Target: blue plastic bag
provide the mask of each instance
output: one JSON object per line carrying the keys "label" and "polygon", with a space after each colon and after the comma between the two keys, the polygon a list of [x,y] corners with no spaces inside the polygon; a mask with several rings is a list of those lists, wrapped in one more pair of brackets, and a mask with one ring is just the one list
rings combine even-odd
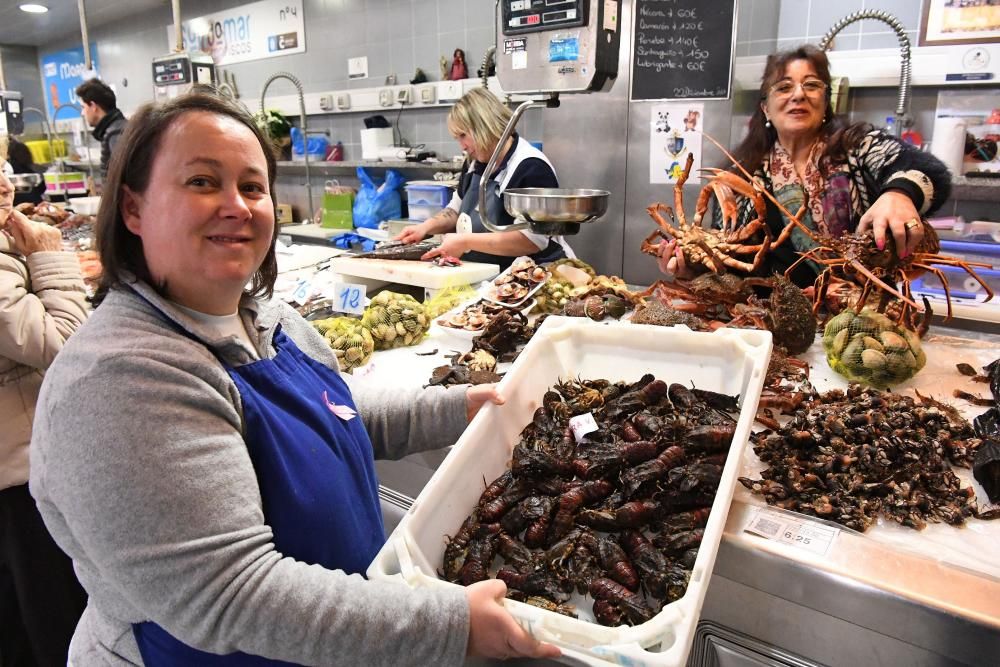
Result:
{"label": "blue plastic bag", "polygon": [[[329,149],[329,140],[324,136],[310,136],[306,143],[306,147],[311,160],[324,160]],[[302,134],[300,129],[296,127],[292,127],[290,132],[292,143],[293,157],[304,156]]]}
{"label": "blue plastic bag", "polygon": [[378,228],[380,223],[385,220],[401,217],[401,199],[400,190],[406,179],[398,172],[391,169],[387,170],[385,181],[377,185],[363,167],[357,167],[357,176],[361,184],[354,201],[353,216],[355,227]]}

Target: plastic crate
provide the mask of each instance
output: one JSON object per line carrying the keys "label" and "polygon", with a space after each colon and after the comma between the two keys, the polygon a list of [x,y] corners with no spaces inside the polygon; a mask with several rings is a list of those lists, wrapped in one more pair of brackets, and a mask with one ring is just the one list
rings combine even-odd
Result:
{"label": "plastic crate", "polygon": [[1000,269],[1000,243],[994,242],[973,242],[940,240],[942,254],[956,256],[966,261],[989,264],[994,269]]}
{"label": "plastic crate", "polygon": [[442,210],[445,207],[428,204],[418,204],[408,203],[408,219],[416,221],[424,221]]}
{"label": "plastic crate", "polygon": [[35,140],[23,142],[32,156],[32,161],[36,163],[44,164],[52,162],[55,157],[66,157],[67,152],[65,139],[53,139],[51,145],[51,151],[48,140]]}
{"label": "plastic crate", "polygon": [[82,172],[45,172],[44,177],[48,194],[85,194],[88,192],[86,180],[86,174]]}
{"label": "plastic crate", "polygon": [[410,206],[435,206],[438,211],[447,205],[451,198],[451,193],[450,188],[446,185],[430,182],[408,182],[405,187],[407,194],[407,201]]}
{"label": "plastic crate", "polygon": [[[932,265],[940,270],[948,280],[949,290],[952,296],[980,299],[986,295],[986,290],[970,275],[963,268],[941,265]],[[928,272],[923,274],[911,282],[911,289],[916,292],[924,292],[932,294],[944,294],[944,290],[939,279],[932,273]],[[1000,270],[980,268],[973,268],[976,274],[992,289],[995,294],[1000,294]]]}
{"label": "plastic crate", "polygon": [[561,379],[576,377],[633,382],[647,372],[667,381],[741,396],[741,410],[732,444],[686,594],[641,626],[610,628],[594,623],[589,605],[578,606],[579,620],[510,600],[503,601],[505,606],[534,637],[561,646],[564,659],[574,664],[684,666],[694,636],[754,418],[771,351],[771,334],[765,331],[724,329],[709,333],[695,333],[684,327],[662,327],[621,322],[599,323],[582,318],[550,317],[543,323],[498,386],[507,400],[504,406],[488,405],[473,420],[368,568],[368,578],[398,580],[414,587],[455,587],[434,574],[442,562],[447,534],[452,536],[476,504],[483,490],[483,479],[493,480],[504,471],[523,427],[530,422],[547,389]]}

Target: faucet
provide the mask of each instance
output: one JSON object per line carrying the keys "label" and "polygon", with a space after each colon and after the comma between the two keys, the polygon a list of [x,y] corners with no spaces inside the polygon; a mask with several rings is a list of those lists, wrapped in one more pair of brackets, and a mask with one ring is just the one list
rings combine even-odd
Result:
{"label": "faucet", "polygon": [[[54,149],[52,128],[47,115],[40,109],[33,107],[24,107],[23,113],[32,112],[38,114],[42,120],[43,126],[45,131],[50,152],[50,159],[58,164],[62,169],[62,164],[57,162]],[[64,194],[62,182],[57,180],[58,189],[60,194]]]}
{"label": "faucet", "polygon": [[900,78],[894,128],[896,136],[900,135],[904,127],[912,125],[913,120],[907,113],[909,101],[911,74],[911,43],[902,25],[897,18],[887,12],[878,10],[862,10],[849,14],[834,24],[821,40],[819,46],[824,51],[828,50],[835,35],[848,25],[864,19],[872,19],[884,22],[891,27],[896,34],[900,45],[901,59]]}
{"label": "faucet", "polygon": [[[488,89],[489,66],[492,62],[495,66],[496,48],[496,34],[495,32],[493,44],[489,45],[485,51],[482,69],[481,83],[483,88]],[[499,22],[499,6],[500,0],[496,0],[494,10],[494,28],[498,30]]]}
{"label": "faucet", "polygon": [[271,83],[277,79],[282,78],[289,80],[296,87],[300,111],[300,121],[303,137],[303,142],[306,184],[308,202],[309,218],[310,223],[314,220],[314,213],[309,163],[307,122],[305,110],[303,88],[299,79],[292,74],[285,72],[279,72],[270,76],[263,85],[261,95],[260,108],[261,114],[265,114],[265,98],[267,90]]}
{"label": "faucet", "polygon": [[[73,103],[60,104],[55,108],[53,113],[52,122],[55,123],[58,115],[61,110],[65,108],[72,108],[80,112],[82,119],[82,108],[80,105]],[[87,151],[87,162],[91,186],[94,182],[94,166],[89,147],[89,138],[85,144]],[[90,137],[90,133],[86,133],[86,136]]]}

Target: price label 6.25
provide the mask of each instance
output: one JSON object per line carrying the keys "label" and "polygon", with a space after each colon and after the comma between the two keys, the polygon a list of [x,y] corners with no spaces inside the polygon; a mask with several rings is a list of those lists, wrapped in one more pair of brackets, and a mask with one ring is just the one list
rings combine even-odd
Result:
{"label": "price label 6.25", "polygon": [[819,555],[825,555],[829,550],[834,540],[841,531],[836,528],[813,522],[804,517],[800,519],[766,509],[760,508],[744,530],[749,533],[772,540],[779,541]]}
{"label": "price label 6.25", "polygon": [[356,314],[362,314],[365,308],[366,294],[366,286],[362,284],[342,283],[334,283],[332,291],[333,308],[340,312]]}

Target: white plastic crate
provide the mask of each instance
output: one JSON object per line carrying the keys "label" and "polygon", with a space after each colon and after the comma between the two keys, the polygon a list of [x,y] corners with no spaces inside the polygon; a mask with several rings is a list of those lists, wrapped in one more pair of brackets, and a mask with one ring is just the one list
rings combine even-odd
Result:
{"label": "white plastic crate", "polygon": [[724,329],[709,333],[695,333],[684,327],[663,327],[616,322],[598,323],[585,318],[550,317],[544,322],[499,385],[506,405],[485,407],[472,422],[368,568],[368,578],[394,578],[414,586],[456,586],[438,578],[436,572],[441,566],[447,535],[453,535],[476,504],[484,488],[482,480],[492,481],[505,470],[519,435],[541,403],[543,393],[563,377],[633,382],[648,372],[665,381],[741,396],[741,410],[733,442],[685,596],[663,608],[653,619],[639,626],[611,628],[595,624],[588,604],[577,608],[581,618],[574,619],[508,599],[503,603],[523,627],[539,639],[561,646],[565,659],[575,664],[684,666],[691,645],[726,520],[746,444],[749,437],[771,351],[771,333],[763,331]]}

